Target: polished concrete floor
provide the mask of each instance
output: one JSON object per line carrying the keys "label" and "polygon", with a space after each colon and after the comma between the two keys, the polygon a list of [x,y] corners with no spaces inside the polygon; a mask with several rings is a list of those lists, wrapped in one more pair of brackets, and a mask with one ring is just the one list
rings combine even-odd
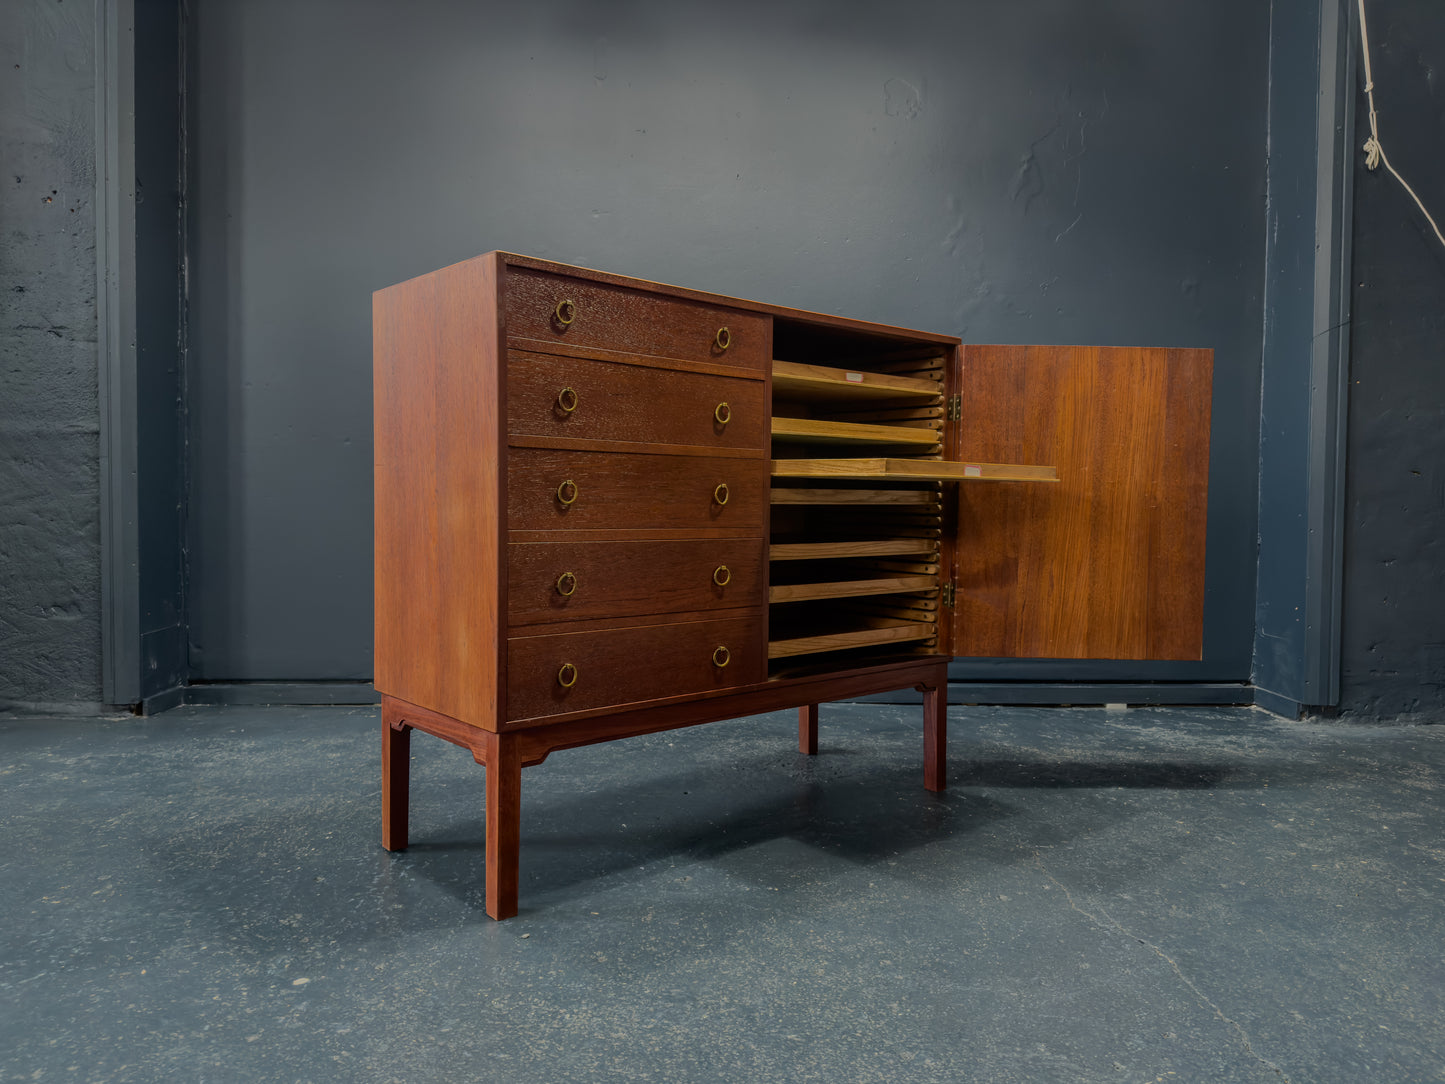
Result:
{"label": "polished concrete floor", "polygon": [[794,715],[770,715],[561,753],[524,773],[521,915],[499,924],[483,914],[483,772],[465,752],[420,734],[413,739],[412,850],[393,856],[378,848],[378,717],[375,709],[187,708],[147,720],[0,719],[0,1080],[166,1081],[1367,1081],[1445,1080],[1445,730],[1285,723],[1251,709],[952,709],[948,794],[922,790],[920,712],[913,707],[825,705],[819,757],[796,753]]}

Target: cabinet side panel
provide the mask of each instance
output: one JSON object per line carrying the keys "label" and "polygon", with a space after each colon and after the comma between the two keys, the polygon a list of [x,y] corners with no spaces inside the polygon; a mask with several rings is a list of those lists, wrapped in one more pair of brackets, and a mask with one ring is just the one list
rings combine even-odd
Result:
{"label": "cabinet side panel", "polygon": [[974,483],[960,486],[956,616],[952,651],[957,655],[996,657],[1189,660],[1201,658],[1212,354],[1209,350],[1042,347],[965,347],[961,382],[962,416],[958,455],[969,460],[1050,464],[1058,468],[1060,483]]}
{"label": "cabinet side panel", "polygon": [[379,691],[467,722],[495,729],[498,713],[501,457],[498,424],[499,387],[496,258],[488,255],[376,293],[374,300],[376,462],[376,685]]}
{"label": "cabinet side panel", "polygon": [[374,685],[379,692],[429,706],[437,696],[437,660],[431,648],[435,641],[435,619],[440,595],[435,566],[422,556],[432,551],[437,532],[434,372],[435,350],[427,314],[433,303],[434,291],[431,280],[419,278],[373,294],[374,528]]}

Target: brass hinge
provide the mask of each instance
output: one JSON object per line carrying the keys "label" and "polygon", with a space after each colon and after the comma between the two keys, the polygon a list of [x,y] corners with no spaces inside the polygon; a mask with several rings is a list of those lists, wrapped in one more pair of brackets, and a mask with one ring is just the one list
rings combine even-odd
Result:
{"label": "brass hinge", "polygon": [[957,394],[948,397],[947,410],[947,419],[954,421],[961,419],[961,395]]}
{"label": "brass hinge", "polygon": [[944,607],[949,608],[953,608],[955,599],[955,585],[951,582],[942,585],[941,592],[941,602]]}

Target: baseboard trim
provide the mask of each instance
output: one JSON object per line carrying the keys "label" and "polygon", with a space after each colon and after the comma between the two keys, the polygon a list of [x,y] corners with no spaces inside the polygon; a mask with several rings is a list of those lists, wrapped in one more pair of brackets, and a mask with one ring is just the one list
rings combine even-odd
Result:
{"label": "baseboard trim", "polygon": [[[1205,706],[1257,705],[1267,711],[1288,718],[1299,718],[1300,705],[1277,694],[1242,683],[1126,683],[1120,682],[1062,683],[1022,682],[950,682],[947,701],[953,705],[1087,706],[1111,704]],[[379,704],[381,698],[369,681],[257,682],[206,682],[173,689],[146,699],[141,705],[142,715],[153,715],[181,705],[236,706],[359,706]],[[858,703],[921,704],[921,694],[910,689],[858,698]]]}
{"label": "baseboard trim", "polygon": [[197,705],[271,706],[276,705],[309,706],[334,705],[371,705],[380,703],[380,696],[370,681],[318,681],[314,682],[222,682],[195,684],[187,687],[186,703]]}
{"label": "baseboard trim", "polygon": [[138,715],[149,717],[182,705],[186,702],[187,686],[177,686],[162,692],[143,698],[138,707]]}
{"label": "baseboard trim", "polygon": [[380,696],[369,681],[317,681],[283,682],[204,682],[176,688],[144,699],[139,706],[140,714],[149,716],[184,705],[209,706],[362,706],[380,704]]}
{"label": "baseboard trim", "polygon": [[1296,721],[1302,718],[1304,705],[1290,698],[1255,685],[1254,690],[1255,697],[1254,702],[1257,707],[1271,714],[1287,719]]}
{"label": "baseboard trim", "polygon": [[[1111,704],[1205,706],[1248,705],[1255,703],[1253,687],[1242,683],[1219,683],[1021,682],[950,682],[947,701],[952,705],[1087,706]],[[900,692],[864,698],[872,703],[921,704],[921,694],[906,689]]]}
{"label": "baseboard trim", "polygon": [[97,701],[22,701],[0,700],[0,718],[35,717],[49,717],[80,718],[101,716],[113,717],[125,711]]}

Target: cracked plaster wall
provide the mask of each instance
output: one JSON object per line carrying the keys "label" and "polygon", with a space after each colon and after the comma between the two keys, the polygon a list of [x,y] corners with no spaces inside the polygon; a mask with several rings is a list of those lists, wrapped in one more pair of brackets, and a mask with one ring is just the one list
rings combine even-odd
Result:
{"label": "cracked plaster wall", "polygon": [[0,706],[92,706],[102,699],[95,219],[94,16],[92,5],[51,0],[17,0],[0,5],[0,243],[0,559]]}

